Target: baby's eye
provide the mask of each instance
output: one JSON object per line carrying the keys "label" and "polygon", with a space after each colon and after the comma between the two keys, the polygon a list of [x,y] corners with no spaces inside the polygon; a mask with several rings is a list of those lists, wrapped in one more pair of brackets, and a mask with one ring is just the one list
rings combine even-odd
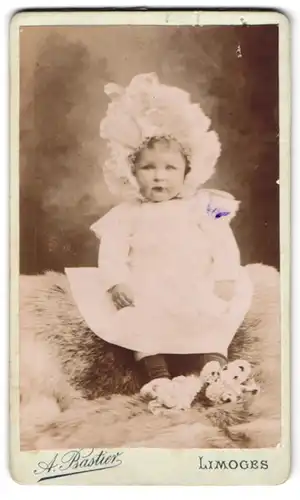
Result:
{"label": "baby's eye", "polygon": [[172,165],[167,165],[166,168],[168,170],[176,170],[176,167]]}
{"label": "baby's eye", "polygon": [[155,168],[153,164],[147,164],[140,167],[142,170],[151,170]]}

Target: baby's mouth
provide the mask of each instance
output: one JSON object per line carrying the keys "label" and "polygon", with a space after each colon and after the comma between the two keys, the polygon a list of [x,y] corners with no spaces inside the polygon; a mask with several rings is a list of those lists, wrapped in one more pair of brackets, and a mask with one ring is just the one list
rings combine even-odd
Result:
{"label": "baby's mouth", "polygon": [[166,188],[165,188],[161,186],[156,186],[151,189],[156,192],[161,192],[165,191]]}

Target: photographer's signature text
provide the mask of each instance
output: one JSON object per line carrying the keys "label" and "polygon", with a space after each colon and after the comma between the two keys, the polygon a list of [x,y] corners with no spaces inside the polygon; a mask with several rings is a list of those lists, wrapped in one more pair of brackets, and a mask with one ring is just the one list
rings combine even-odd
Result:
{"label": "photographer's signature text", "polygon": [[103,450],[87,449],[74,449],[64,453],[56,453],[50,461],[42,461],[38,462],[36,469],[33,471],[36,476],[39,477],[38,482],[63,477],[114,468],[122,465],[122,458],[123,452],[111,452]]}

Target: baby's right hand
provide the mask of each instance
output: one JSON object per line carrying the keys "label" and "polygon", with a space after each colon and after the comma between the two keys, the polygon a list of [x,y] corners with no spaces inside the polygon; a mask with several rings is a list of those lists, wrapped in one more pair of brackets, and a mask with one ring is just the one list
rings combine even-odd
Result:
{"label": "baby's right hand", "polygon": [[133,295],[132,291],[128,285],[124,284],[117,284],[109,290],[111,294],[113,302],[117,308],[117,309],[121,309],[125,307],[133,306],[134,302],[133,299]]}

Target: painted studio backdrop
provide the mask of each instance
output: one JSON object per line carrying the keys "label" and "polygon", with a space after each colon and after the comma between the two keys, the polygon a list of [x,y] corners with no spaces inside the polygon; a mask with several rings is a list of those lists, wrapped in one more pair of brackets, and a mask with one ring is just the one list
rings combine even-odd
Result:
{"label": "painted studio backdrop", "polygon": [[107,154],[105,143],[99,138],[99,124],[106,111],[108,99],[103,90],[104,85],[112,81],[126,86],[137,73],[155,72],[163,83],[181,87],[191,93],[193,101],[200,102],[205,112],[212,120],[212,127],[218,132],[222,145],[222,152],[215,175],[209,182],[208,186],[229,191],[242,202],[239,214],[234,220],[233,227],[240,246],[243,264],[259,262],[279,267],[279,187],[276,182],[279,176],[278,125],[278,32],[276,26],[207,27],[114,26],[106,27],[22,27],[20,38],[20,273],[25,274],[37,274],[49,269],[61,271],[68,266],[94,266],[97,262],[98,242],[88,227],[115,203],[103,181],[101,166]]}

